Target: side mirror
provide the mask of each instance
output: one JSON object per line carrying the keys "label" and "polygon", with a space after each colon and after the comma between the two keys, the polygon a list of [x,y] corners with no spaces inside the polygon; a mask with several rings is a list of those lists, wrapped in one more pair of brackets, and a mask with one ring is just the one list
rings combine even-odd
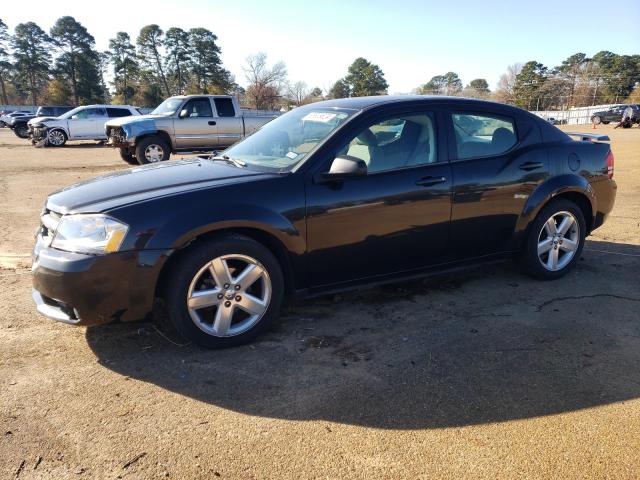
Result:
{"label": "side mirror", "polygon": [[189,115],[188,110],[186,109],[182,109],[179,114],[179,118],[183,119],[188,117]]}
{"label": "side mirror", "polygon": [[335,158],[332,163],[329,171],[322,174],[321,179],[325,181],[329,181],[340,180],[353,177],[365,176],[367,173],[367,164],[362,159],[347,155],[343,155]]}

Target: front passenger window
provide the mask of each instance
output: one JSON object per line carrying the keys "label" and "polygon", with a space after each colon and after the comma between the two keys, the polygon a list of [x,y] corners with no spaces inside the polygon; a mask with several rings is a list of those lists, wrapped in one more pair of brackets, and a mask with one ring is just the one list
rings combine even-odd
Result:
{"label": "front passenger window", "polygon": [[432,114],[424,113],[391,118],[374,124],[364,129],[350,141],[340,153],[364,160],[367,165],[368,172],[373,173],[437,162],[434,119]]}

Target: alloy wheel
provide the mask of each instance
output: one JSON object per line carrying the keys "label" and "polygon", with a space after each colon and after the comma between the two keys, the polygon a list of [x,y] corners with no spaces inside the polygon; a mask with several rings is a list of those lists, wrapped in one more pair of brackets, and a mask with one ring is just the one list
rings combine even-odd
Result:
{"label": "alloy wheel", "polygon": [[542,227],[538,237],[538,258],[544,268],[550,271],[559,271],[566,267],[575,255],[580,243],[580,228],[577,220],[571,212],[565,211],[561,211],[555,213],[546,221]]}
{"label": "alloy wheel", "polygon": [[144,154],[147,161],[151,163],[155,163],[163,160],[164,154],[163,148],[159,145],[155,144],[151,144],[146,147]]}
{"label": "alloy wheel", "polygon": [[194,324],[207,334],[218,337],[235,336],[247,331],[257,324],[266,312],[270,304],[272,289],[271,282],[266,268],[255,259],[249,256],[238,254],[231,254],[218,257],[209,262],[200,269],[193,278],[187,293],[187,309]]}
{"label": "alloy wheel", "polygon": [[55,146],[59,146],[65,143],[65,138],[64,133],[59,130],[54,130],[49,132],[48,137],[48,142],[53,145]]}

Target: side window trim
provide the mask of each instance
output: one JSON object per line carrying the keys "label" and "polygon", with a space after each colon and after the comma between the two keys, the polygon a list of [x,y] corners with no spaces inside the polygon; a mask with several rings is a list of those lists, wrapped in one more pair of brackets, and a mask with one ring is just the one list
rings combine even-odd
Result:
{"label": "side window trim", "polygon": [[[518,123],[517,118],[505,114],[473,109],[466,109],[451,109],[445,112],[445,116],[447,136],[448,156],[449,162],[454,163],[465,162],[483,159],[493,158],[501,156],[508,155],[520,146],[521,140],[518,130]],[[514,133],[516,137],[516,142],[507,150],[498,154],[494,154],[462,158],[458,158],[458,149],[453,118],[454,114],[467,115],[474,115],[495,118],[499,120],[507,120],[513,125]]]}

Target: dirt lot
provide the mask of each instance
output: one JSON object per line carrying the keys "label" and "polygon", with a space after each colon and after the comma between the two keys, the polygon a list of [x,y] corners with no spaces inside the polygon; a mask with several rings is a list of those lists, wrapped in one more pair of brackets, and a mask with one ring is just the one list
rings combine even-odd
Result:
{"label": "dirt lot", "polygon": [[289,310],[271,333],[252,346],[223,351],[205,351],[164,338],[150,322],[76,329],[37,316],[30,298],[29,251],[46,193],[80,179],[125,167],[113,150],[86,144],[57,149],[34,149],[4,128],[0,134],[0,478],[364,478],[640,478],[640,130],[598,129],[611,134],[616,158],[617,203],[610,221],[589,239],[578,268],[563,280],[549,283],[533,281],[515,272],[509,264],[462,274],[306,302]]}

